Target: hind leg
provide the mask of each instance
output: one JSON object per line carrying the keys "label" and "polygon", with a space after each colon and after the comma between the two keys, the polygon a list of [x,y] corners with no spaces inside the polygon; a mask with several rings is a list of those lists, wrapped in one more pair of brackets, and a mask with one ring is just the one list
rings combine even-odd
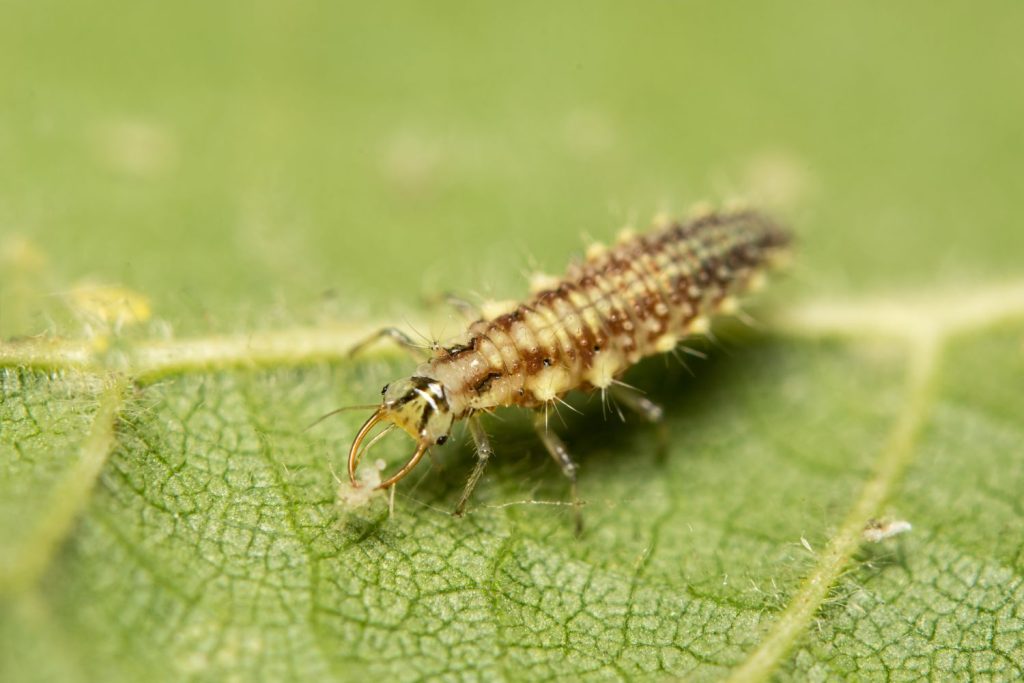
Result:
{"label": "hind leg", "polygon": [[659,460],[664,460],[668,450],[668,430],[664,422],[664,409],[659,405],[635,391],[619,386],[615,386],[610,389],[611,394],[615,400],[647,422],[656,426],[657,444],[658,451],[657,455]]}
{"label": "hind leg", "polygon": [[541,441],[549,453],[562,470],[564,474],[570,481],[570,490],[573,504],[575,521],[575,531],[578,536],[582,534],[583,526],[581,507],[581,502],[578,495],[577,475],[578,467],[561,438],[547,427],[546,421],[543,413],[537,412],[534,417],[534,428]]}
{"label": "hind leg", "polygon": [[622,403],[626,408],[638,415],[648,422],[654,424],[661,422],[664,416],[664,411],[662,407],[639,393],[617,386],[613,386],[609,390],[615,400]]}

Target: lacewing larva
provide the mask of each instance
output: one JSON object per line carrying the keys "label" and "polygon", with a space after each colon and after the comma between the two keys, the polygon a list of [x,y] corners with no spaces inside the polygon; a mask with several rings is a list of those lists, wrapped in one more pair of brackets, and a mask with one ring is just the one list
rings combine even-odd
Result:
{"label": "lacewing larva", "polygon": [[[560,438],[547,427],[546,408],[571,390],[613,392],[628,407],[655,421],[661,415],[660,408],[645,398],[625,391],[616,378],[645,356],[672,351],[685,337],[707,333],[712,315],[735,313],[737,296],[759,287],[767,270],[789,251],[790,235],[769,218],[755,211],[710,212],[684,223],[673,223],[642,235],[623,234],[615,246],[591,245],[583,261],[571,265],[562,279],[542,278],[529,300],[473,322],[458,343],[437,349],[412,375],[384,386],[381,403],[357,432],[348,455],[348,476],[353,487],[360,487],[355,471],[365,451],[396,425],[416,440],[414,455],[393,475],[374,484],[379,490],[391,487],[410,473],[431,446],[445,443],[456,420],[466,420],[479,457],[454,513],[461,514],[493,451],[479,416],[503,405],[535,409],[534,425],[543,444],[570,481],[579,526],[579,500],[576,489],[577,466]],[[413,348],[416,344],[391,327],[368,340],[387,335]],[[377,424],[392,423],[363,448],[364,442]]]}

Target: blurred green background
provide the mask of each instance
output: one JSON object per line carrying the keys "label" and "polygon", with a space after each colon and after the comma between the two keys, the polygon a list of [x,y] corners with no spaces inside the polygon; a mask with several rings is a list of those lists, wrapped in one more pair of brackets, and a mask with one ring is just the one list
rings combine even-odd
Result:
{"label": "blurred green background", "polygon": [[[818,293],[989,279],[1020,271],[1024,232],[1017,224],[1024,152],[1024,54],[1018,38],[1024,10],[1019,3],[842,2],[838,3],[474,3],[62,2],[3,0],[0,35],[0,224],[4,262],[0,331],[4,336],[63,329],[54,295],[82,281],[125,285],[150,297],[156,315],[181,333],[366,314],[393,317],[440,290],[519,295],[520,272],[533,263],[559,270],[585,233],[600,239],[630,220],[643,225],[656,210],[682,211],[694,201],[749,197],[792,220],[801,236],[800,291]],[[25,302],[25,277],[43,281],[43,299]]]}
{"label": "blurred green background", "polygon": [[[102,307],[126,298],[148,309],[145,325],[124,325],[122,341],[282,328],[419,319],[440,292],[516,297],[525,291],[525,269],[560,270],[583,243],[664,211],[680,214],[696,201],[747,198],[793,225],[800,244],[793,272],[764,293],[777,310],[801,310],[798,301],[973,292],[1024,276],[1020,200],[1024,193],[1024,5],[1019,2],[469,3],[66,2],[0,0],[0,339],[39,334],[110,341]],[[736,670],[777,626],[855,501],[871,493],[877,467],[905,457],[908,469],[889,478],[890,511],[913,521],[906,545],[858,549],[787,655],[779,652],[762,672],[784,679],[1012,677],[1024,668],[1020,427],[1021,330],[988,311],[935,362],[921,404],[907,400],[906,369],[921,349],[881,337],[857,342],[779,332],[696,365],[695,377],[649,362],[637,381],[668,406],[669,455],[663,459],[655,432],[602,421],[595,402],[564,430],[580,460],[589,534],[575,540],[563,508],[514,502],[565,500],[565,484],[524,428],[496,423],[498,454],[463,521],[449,517],[473,455],[457,439],[399,495],[397,515],[365,530],[340,525],[330,470],[363,417],[351,412],[305,433],[301,428],[336,405],[365,402],[408,364],[373,360],[198,371],[146,380],[122,394],[96,374],[25,368],[16,342],[0,373],[0,679],[82,680],[399,680],[497,678],[715,678]],[[77,476],[98,428],[93,478]],[[900,442],[901,423],[923,425]]]}

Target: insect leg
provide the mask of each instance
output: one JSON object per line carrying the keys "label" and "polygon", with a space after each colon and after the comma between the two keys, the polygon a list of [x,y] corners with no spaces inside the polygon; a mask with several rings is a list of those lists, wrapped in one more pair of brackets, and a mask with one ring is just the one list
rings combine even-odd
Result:
{"label": "insect leg", "polygon": [[578,465],[574,461],[561,438],[553,431],[549,430],[543,413],[537,412],[534,416],[533,424],[538,436],[552,457],[561,468],[564,474],[570,481],[570,489],[574,510],[576,535],[581,535],[583,528],[581,508],[581,502],[578,495],[577,476]]}
{"label": "insect leg", "polygon": [[656,425],[657,455],[659,460],[664,460],[667,455],[669,443],[667,427],[663,421],[664,415],[663,408],[644,396],[621,386],[612,386],[610,390],[615,399],[632,411],[651,424]]}
{"label": "insect leg", "polygon": [[474,321],[482,317],[480,307],[469,299],[453,292],[444,291],[443,292],[431,294],[423,298],[423,302],[431,308],[438,308],[442,305],[448,306],[452,308],[458,313],[469,321]]}
{"label": "insect leg", "polygon": [[452,307],[468,320],[475,320],[480,318],[482,314],[479,306],[475,304],[471,301],[459,295],[449,292],[444,295],[444,302]]}
{"label": "insect leg", "polygon": [[615,399],[620,402],[627,408],[641,417],[648,422],[653,424],[661,422],[664,416],[664,412],[663,408],[644,396],[619,386],[613,386],[608,389]]}
{"label": "insect leg", "polygon": [[420,359],[429,357],[429,352],[424,348],[422,344],[418,344],[405,333],[394,327],[388,327],[380,330],[354,345],[349,351],[349,356],[354,356],[381,339],[386,338],[391,340]]}
{"label": "insect leg", "polygon": [[453,516],[461,516],[464,512],[467,502],[478,483],[490,458],[494,453],[480,419],[476,414],[468,418],[468,427],[475,446],[477,457],[477,462],[466,484],[457,506],[453,512]]}

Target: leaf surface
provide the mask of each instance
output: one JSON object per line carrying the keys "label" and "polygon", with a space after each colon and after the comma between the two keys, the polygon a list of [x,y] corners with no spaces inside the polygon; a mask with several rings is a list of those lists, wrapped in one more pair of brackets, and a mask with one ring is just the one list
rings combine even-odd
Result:
{"label": "leaf surface", "polygon": [[[856,6],[688,7],[499,6],[440,10],[410,5],[391,16],[369,6],[110,3],[107,12],[63,3],[10,4],[0,25],[0,63],[18,65],[0,90],[0,397],[0,680],[722,679],[1018,678],[1024,674],[1024,398],[1024,231],[1018,230],[1024,91],[1016,88],[1018,4],[986,16],[965,8]],[[580,462],[587,533],[574,538],[565,481],[514,410],[488,422],[497,453],[463,520],[449,516],[474,458],[462,433],[399,487],[390,516],[385,498],[355,513],[339,508],[334,476],[363,415],[349,412],[305,430],[314,419],[340,405],[366,403],[414,365],[391,351],[349,359],[345,349],[378,325],[414,323],[426,336],[452,336],[462,323],[429,303],[447,291],[502,298],[521,295],[520,269],[562,269],[585,233],[607,239],[636,209],[739,193],[753,197],[795,225],[801,243],[792,273],[773,282],[754,310],[760,331],[722,326],[706,360],[644,362],[627,378],[667,408],[664,430],[603,417],[598,400],[551,419]],[[871,520],[909,521],[912,531],[872,544],[862,533]],[[381,448],[395,463],[407,444],[395,438]]]}

